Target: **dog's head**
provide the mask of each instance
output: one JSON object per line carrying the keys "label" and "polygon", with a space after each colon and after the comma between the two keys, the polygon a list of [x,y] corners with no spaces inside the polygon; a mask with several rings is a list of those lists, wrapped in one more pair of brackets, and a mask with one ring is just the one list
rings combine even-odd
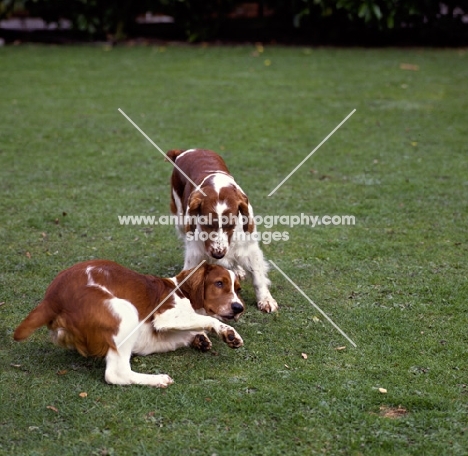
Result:
{"label": "dog's head", "polygon": [[241,289],[238,277],[232,271],[220,266],[205,263],[197,269],[184,270],[176,276],[178,285],[185,279],[187,279],[180,287],[181,292],[190,300],[193,308],[198,312],[204,313],[224,321],[229,320],[238,320],[244,311],[245,306],[239,294]]}
{"label": "dog's head", "polygon": [[199,190],[194,191],[190,196],[187,209],[188,220],[186,226],[186,232],[192,234],[193,239],[203,241],[206,254],[215,259],[221,259],[227,254],[233,236],[236,230],[240,232],[251,233],[255,230],[247,196],[235,185],[230,185],[223,187],[217,191],[215,187],[208,185],[202,188],[205,195]]}

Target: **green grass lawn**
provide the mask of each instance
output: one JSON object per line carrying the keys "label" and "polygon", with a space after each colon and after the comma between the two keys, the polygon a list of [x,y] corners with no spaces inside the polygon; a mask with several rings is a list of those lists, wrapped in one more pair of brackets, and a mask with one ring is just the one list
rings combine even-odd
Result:
{"label": "green grass lawn", "polygon": [[[463,50],[331,49],[267,47],[259,54],[254,47],[172,47],[3,47],[0,55],[0,454],[154,455],[399,454],[463,455],[468,449],[467,285],[468,219],[468,52]],[[120,107],[163,149],[201,147],[221,152],[239,184],[246,190],[257,214],[355,215],[356,226],[275,227],[289,233],[289,241],[263,245],[264,252],[358,344],[354,349],[276,270],[271,270],[272,292],[281,307],[275,316],[258,312],[251,284],[243,286],[247,312],[235,325],[246,345],[235,351],[213,337],[213,352],[206,354],[189,349],[132,359],[133,369],[143,373],[168,373],[176,382],[166,390],[140,386],[120,387],[104,383],[104,361],[84,358],[50,344],[45,327],[21,344],[12,341],[13,329],[41,299],[48,285],[59,271],[81,260],[107,258],[144,273],[173,277],[183,266],[183,249],[172,226],[119,226],[118,215],[168,215],[170,165],[119,112]],[[266,195],[354,108],[358,111],[270,198]],[[401,63],[418,66],[401,70]]]}

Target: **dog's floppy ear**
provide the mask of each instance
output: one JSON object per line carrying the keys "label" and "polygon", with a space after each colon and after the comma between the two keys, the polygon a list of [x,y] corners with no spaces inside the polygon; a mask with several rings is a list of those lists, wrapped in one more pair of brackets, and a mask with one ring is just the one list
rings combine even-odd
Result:
{"label": "dog's floppy ear", "polygon": [[189,220],[186,221],[185,228],[186,233],[190,231],[194,232],[196,225],[196,217],[200,215],[201,206],[203,199],[203,194],[198,190],[192,192],[189,198],[187,210],[187,215],[189,216]]}
{"label": "dog's floppy ear", "polygon": [[180,283],[190,275],[190,277],[179,287],[182,292],[190,301],[195,311],[204,307],[204,298],[205,278],[206,276],[213,266],[205,263],[192,274],[193,269],[183,271],[176,276],[178,283]]}
{"label": "dog's floppy ear", "polygon": [[239,191],[239,201],[238,211],[241,215],[243,220],[243,228],[244,232],[252,233],[254,230],[254,223],[253,219],[250,215],[249,210],[249,202],[247,196],[243,193]]}

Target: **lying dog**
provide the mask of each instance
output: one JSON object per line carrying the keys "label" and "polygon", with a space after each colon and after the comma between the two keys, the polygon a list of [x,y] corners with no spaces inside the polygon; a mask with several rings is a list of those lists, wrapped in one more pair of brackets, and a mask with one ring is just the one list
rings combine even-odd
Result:
{"label": "lying dog", "polygon": [[215,263],[233,270],[243,279],[248,272],[251,276],[256,294],[258,308],[265,312],[275,312],[279,306],[271,295],[269,289],[270,282],[267,276],[268,265],[265,261],[257,240],[251,234],[256,231],[252,208],[246,195],[230,174],[224,161],[220,156],[210,150],[190,149],[185,151],[179,150],[172,150],[167,153],[168,158],[176,164],[171,179],[171,212],[184,222],[178,226],[181,235],[185,240],[185,260],[184,269],[194,268],[203,258],[210,263]]}
{"label": "lying dog", "polygon": [[233,328],[220,321],[227,320],[237,320],[245,309],[239,294],[240,286],[234,273],[219,266],[203,264],[168,298],[178,284],[188,277],[192,271],[183,271],[174,278],[170,279],[139,274],[108,260],[94,260],[77,264],[59,274],[47,289],[44,299],[23,321],[15,330],[14,339],[18,341],[25,339],[40,326],[48,325],[54,342],[67,348],[74,348],[83,356],[106,357],[105,380],[111,384],[142,384],[164,388],[174,382],[168,375],[151,375],[132,372],[130,364],[131,353],[143,355],[174,350],[180,347],[191,345],[204,351],[211,349],[211,342],[204,331],[214,331],[233,349],[243,345],[242,339]]}

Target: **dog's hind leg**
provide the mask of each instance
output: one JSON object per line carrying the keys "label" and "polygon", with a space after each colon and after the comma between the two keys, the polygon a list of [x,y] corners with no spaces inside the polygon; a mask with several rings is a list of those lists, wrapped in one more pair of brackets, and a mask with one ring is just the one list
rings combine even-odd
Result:
{"label": "dog's hind leg", "polygon": [[110,303],[112,311],[119,316],[121,320],[118,333],[114,337],[116,349],[110,348],[106,356],[106,362],[105,379],[107,383],[121,385],[136,384],[147,385],[157,387],[166,387],[174,382],[168,375],[163,374],[155,375],[138,373],[131,371],[130,359],[133,349],[138,339],[141,327],[137,329],[139,323],[138,314],[136,310],[128,301],[116,298],[111,298]]}

